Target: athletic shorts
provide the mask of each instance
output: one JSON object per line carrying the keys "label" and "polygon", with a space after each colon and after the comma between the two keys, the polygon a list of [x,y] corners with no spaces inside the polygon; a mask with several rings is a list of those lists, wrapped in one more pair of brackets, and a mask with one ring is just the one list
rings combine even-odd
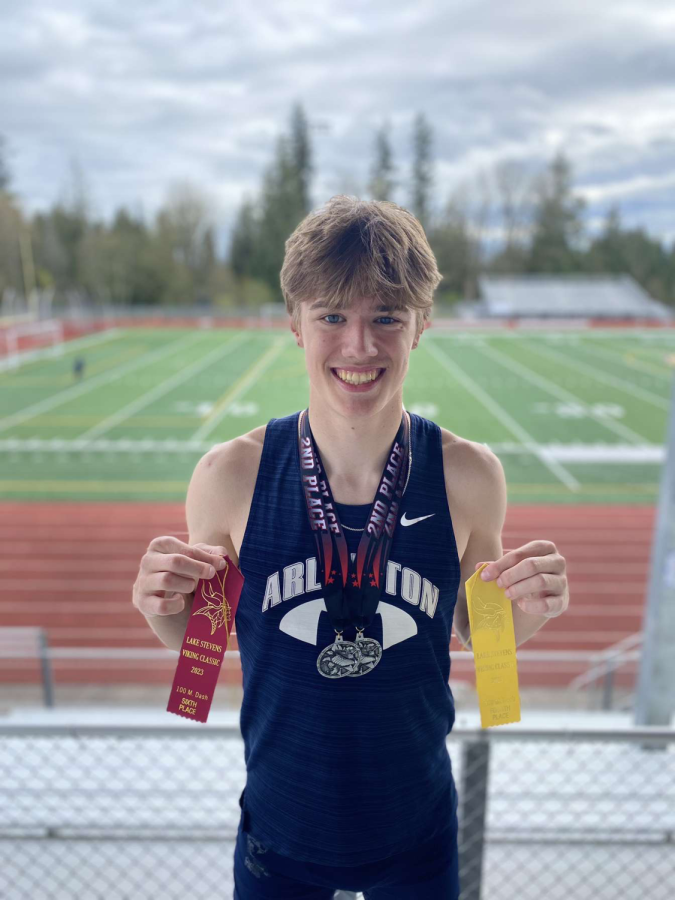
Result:
{"label": "athletic shorts", "polygon": [[333,900],[336,890],[363,892],[365,900],[458,900],[460,894],[457,837],[457,809],[452,812],[448,829],[438,836],[410,850],[392,857],[362,866],[337,868],[294,860],[276,853],[247,834],[243,828],[243,811],[239,824],[234,856],[234,900]]}

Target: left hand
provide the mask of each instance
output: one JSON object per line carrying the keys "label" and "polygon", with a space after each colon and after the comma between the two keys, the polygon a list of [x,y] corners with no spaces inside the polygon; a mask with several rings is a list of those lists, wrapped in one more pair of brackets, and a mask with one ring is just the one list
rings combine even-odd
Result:
{"label": "left hand", "polygon": [[[516,549],[505,552],[503,556],[491,562],[481,575],[485,581],[495,580],[498,586],[506,589],[506,596],[517,602],[519,607],[526,613],[552,618],[557,617],[567,610],[569,603],[569,591],[567,579],[565,558],[558,552],[556,546],[550,541],[541,540],[530,542]],[[476,563],[476,569],[486,563]]]}

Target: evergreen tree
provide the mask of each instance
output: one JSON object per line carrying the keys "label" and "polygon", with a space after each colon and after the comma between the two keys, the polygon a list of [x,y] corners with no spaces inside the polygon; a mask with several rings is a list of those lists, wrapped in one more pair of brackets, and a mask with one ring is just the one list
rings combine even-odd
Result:
{"label": "evergreen tree", "polygon": [[0,194],[8,191],[10,180],[10,175],[6,158],[7,154],[5,148],[6,144],[5,139],[0,133]]}
{"label": "evergreen tree", "polygon": [[260,206],[261,210],[259,236],[253,258],[253,275],[267,284],[275,296],[280,299],[279,275],[283,262],[286,240],[304,215],[301,206],[301,194],[297,170],[291,152],[289,139],[285,134],[278,138],[275,158],[264,174]]}
{"label": "evergreen tree", "polygon": [[657,239],[651,237],[641,228],[626,230],[621,227],[618,208],[613,207],[608,213],[602,233],[591,244],[585,258],[586,270],[594,272],[630,275],[655,299],[675,306],[675,269],[672,264],[673,255],[668,253],[664,245]]}
{"label": "evergreen tree", "polygon": [[73,160],[70,167],[70,173],[59,200],[47,216],[45,240],[41,244],[41,251],[46,254],[46,259],[41,256],[40,260],[53,275],[56,288],[63,290],[73,290],[84,285],[84,256],[83,245],[86,233],[91,226],[89,190],[81,167],[77,161]]}
{"label": "evergreen tree", "polygon": [[503,244],[493,256],[489,265],[490,272],[497,274],[511,274],[522,273],[527,266],[529,249],[527,245],[530,236],[526,224],[527,208],[531,201],[530,197],[532,186],[524,168],[520,163],[512,160],[503,160],[496,165],[494,171],[494,180],[498,197],[497,202],[498,214],[501,221],[501,229],[504,235]]}
{"label": "evergreen tree", "polygon": [[429,241],[437,261],[438,268],[444,277],[438,288],[440,297],[451,300],[475,296],[476,273],[472,263],[478,257],[471,232],[470,220],[467,208],[467,190],[462,188],[454,192],[448,201],[436,226],[430,231]]}
{"label": "evergreen tree", "polygon": [[581,218],[585,201],[573,195],[570,165],[563,154],[559,153],[552,162],[548,170],[537,180],[532,240],[527,263],[527,271],[551,274],[579,271],[581,261],[578,246],[582,231]]}
{"label": "evergreen tree", "polygon": [[392,151],[389,136],[389,126],[386,122],[375,135],[375,157],[368,189],[373,200],[392,200],[392,195],[396,185],[393,176],[395,170]]}
{"label": "evergreen tree", "polygon": [[432,183],[432,163],[431,159],[432,131],[425,118],[423,113],[419,113],[415,119],[413,133],[413,159],[411,201],[411,210],[427,232],[431,225],[431,204],[430,191]]}
{"label": "evergreen tree", "polygon": [[291,117],[290,144],[291,165],[294,170],[297,181],[296,189],[298,194],[297,203],[303,217],[311,211],[312,205],[310,193],[310,187],[313,171],[308,123],[301,104],[296,104],[293,109]]}
{"label": "evergreen tree", "polygon": [[7,193],[0,191],[0,302],[5,288],[13,288],[21,294],[25,293],[24,277],[25,273],[22,264],[20,241],[22,231],[25,227],[21,211],[14,199]]}
{"label": "evergreen tree", "polygon": [[624,253],[623,238],[619,206],[615,205],[609,208],[605,220],[603,230],[599,236],[591,242],[584,261],[586,270],[591,272],[620,274],[627,271]]}
{"label": "evergreen tree", "polygon": [[0,303],[1,305],[4,288],[11,288],[23,295],[25,291],[25,269],[22,263],[20,241],[26,238],[26,224],[16,198],[11,195],[9,190],[10,176],[6,160],[5,138],[0,134]]}
{"label": "evergreen tree", "polygon": [[[290,136],[281,135],[278,140],[274,159],[264,174],[255,241],[250,259],[250,275],[266,284],[275,300],[281,300],[279,275],[283,262],[286,240],[309,211],[309,181],[311,174],[311,153],[307,123],[301,108],[297,105],[292,114]],[[239,220],[242,224],[236,235],[241,247],[250,238],[252,217],[249,209],[244,220],[240,214]]]}
{"label": "evergreen tree", "polygon": [[253,269],[256,247],[259,240],[259,224],[257,220],[254,201],[246,196],[239,210],[231,235],[230,252],[230,264],[235,278],[241,281],[245,278],[253,276]]}

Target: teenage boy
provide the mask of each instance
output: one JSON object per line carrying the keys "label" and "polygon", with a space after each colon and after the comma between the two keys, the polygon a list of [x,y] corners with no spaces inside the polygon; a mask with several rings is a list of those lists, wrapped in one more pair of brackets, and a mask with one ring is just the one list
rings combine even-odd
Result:
{"label": "teenage boy", "polygon": [[336,890],[364,891],[365,900],[453,900],[458,897],[457,795],[445,740],[456,718],[449,682],[451,629],[464,644],[470,642],[464,583],[483,562],[491,562],[482,577],[496,580],[512,599],[517,646],[569,606],[564,559],[549,540],[537,540],[503,554],[500,537],[507,507],[503,466],[491,451],[403,408],[403,385],[410,357],[429,321],[433,293],[441,278],[422,227],[411,214],[394,203],[337,196],[303,220],[288,241],[280,281],[296,342],[304,351],[309,380],[309,406],[211,449],[197,464],[187,494],[188,544],[169,536],[154,538],[142,560],[133,600],[165,645],[180,650],[198,578],[211,577],[225,551],[241,570],[245,580],[235,620],[244,686],[241,720],[247,775],[235,854],[235,900],[282,898],[330,900]]}

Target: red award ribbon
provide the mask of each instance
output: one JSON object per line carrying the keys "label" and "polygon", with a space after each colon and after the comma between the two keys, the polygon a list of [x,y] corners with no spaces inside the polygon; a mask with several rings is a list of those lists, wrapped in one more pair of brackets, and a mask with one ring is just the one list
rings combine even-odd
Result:
{"label": "red award ribbon", "polygon": [[206,722],[219,676],[220,669],[229,641],[244,580],[243,576],[230,558],[225,555],[226,567],[216,573],[212,579],[198,581],[191,613],[186,629],[167,709],[168,712],[201,722]]}

